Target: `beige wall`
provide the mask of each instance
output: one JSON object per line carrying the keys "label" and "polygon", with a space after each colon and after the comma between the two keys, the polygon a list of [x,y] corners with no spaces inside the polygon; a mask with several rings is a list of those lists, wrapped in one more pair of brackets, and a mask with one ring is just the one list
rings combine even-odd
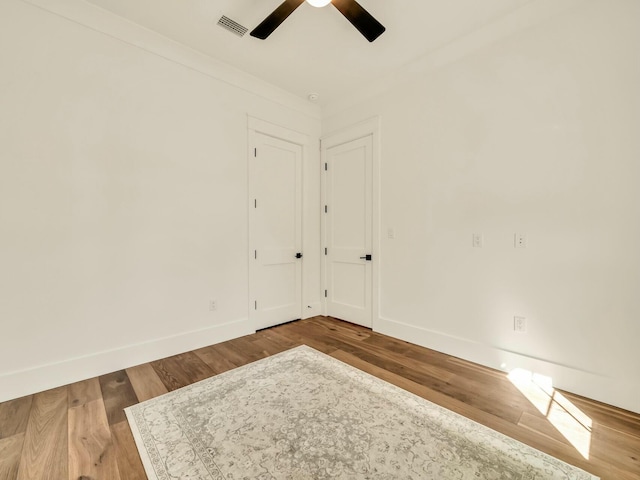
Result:
{"label": "beige wall", "polygon": [[[381,213],[380,317],[373,328],[499,368],[525,367],[553,376],[559,386],[640,412],[640,253],[640,52],[640,3],[634,0],[587,1],[534,27],[487,46],[439,69],[434,69],[323,120],[325,133],[379,114],[382,120]],[[513,316],[527,317],[528,333],[513,332]],[[527,234],[528,248],[514,249],[515,232]],[[484,248],[472,248],[472,233],[484,234]],[[396,239],[387,238],[387,228],[395,228]]]}

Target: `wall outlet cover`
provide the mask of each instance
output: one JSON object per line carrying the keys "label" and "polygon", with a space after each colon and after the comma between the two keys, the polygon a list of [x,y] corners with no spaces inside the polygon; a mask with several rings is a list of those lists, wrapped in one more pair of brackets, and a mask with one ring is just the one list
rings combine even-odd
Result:
{"label": "wall outlet cover", "polygon": [[514,316],[514,331],[517,332],[522,333],[526,333],[527,329],[527,322],[525,317],[518,316]]}
{"label": "wall outlet cover", "polygon": [[483,235],[479,233],[474,233],[472,236],[472,246],[475,248],[482,248],[483,246]]}
{"label": "wall outlet cover", "polygon": [[520,233],[516,233],[514,236],[514,244],[515,248],[526,248],[527,246],[527,239],[526,234]]}

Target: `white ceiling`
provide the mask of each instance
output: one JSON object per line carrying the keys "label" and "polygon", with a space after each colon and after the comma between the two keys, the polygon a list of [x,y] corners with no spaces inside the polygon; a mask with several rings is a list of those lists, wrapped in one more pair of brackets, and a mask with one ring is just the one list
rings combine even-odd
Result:
{"label": "white ceiling", "polygon": [[486,25],[534,0],[359,0],[360,4],[386,27],[386,32],[371,44],[331,5],[318,9],[304,3],[266,40],[258,40],[247,34],[240,38],[215,24],[223,14],[251,30],[280,4],[282,0],[86,0],[89,2],[210,56],[263,79],[298,96],[306,98],[309,93],[316,92],[320,95],[319,104],[324,105],[336,98],[355,91],[377,79],[391,75],[398,69],[477,29]]}

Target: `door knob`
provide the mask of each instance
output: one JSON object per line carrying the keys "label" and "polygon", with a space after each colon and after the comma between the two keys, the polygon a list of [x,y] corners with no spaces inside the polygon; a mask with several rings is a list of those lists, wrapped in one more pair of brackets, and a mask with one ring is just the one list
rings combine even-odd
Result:
{"label": "door knob", "polygon": [[296,253],[295,258],[299,259],[302,258],[303,254],[302,256],[302,253]]}
{"label": "door knob", "polygon": [[371,254],[367,254],[367,255],[360,257],[360,259],[363,259],[367,261],[371,261],[372,260],[372,256]]}

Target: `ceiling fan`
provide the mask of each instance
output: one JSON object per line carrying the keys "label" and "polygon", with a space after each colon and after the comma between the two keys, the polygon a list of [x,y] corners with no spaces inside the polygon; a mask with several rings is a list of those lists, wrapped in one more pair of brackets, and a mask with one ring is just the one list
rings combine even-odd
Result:
{"label": "ceiling fan", "polygon": [[[385,27],[379,22],[360,5],[354,0],[306,0],[310,4],[317,7],[323,7],[331,3],[343,14],[346,18],[369,42],[373,42],[377,38],[385,31]],[[303,4],[305,0],[285,0],[282,4],[260,23],[249,35],[264,40],[296,9]]]}

